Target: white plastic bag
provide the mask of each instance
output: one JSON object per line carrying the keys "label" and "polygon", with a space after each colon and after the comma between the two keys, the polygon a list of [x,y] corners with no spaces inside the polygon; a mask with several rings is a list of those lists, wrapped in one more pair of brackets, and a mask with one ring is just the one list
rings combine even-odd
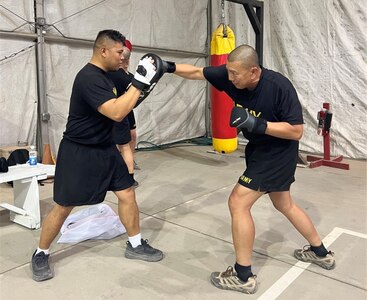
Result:
{"label": "white plastic bag", "polygon": [[119,218],[109,205],[101,203],[101,204],[94,205],[70,215],[65,221],[60,231],[61,235],[57,243],[76,243],[91,239],[111,239],[126,232],[125,228],[121,223]]}

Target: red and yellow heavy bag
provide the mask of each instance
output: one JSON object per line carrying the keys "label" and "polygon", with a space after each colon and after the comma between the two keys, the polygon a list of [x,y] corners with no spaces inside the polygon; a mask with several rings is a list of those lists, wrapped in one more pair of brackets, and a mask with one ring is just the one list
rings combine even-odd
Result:
{"label": "red and yellow heavy bag", "polygon": [[[233,108],[234,104],[231,98],[225,93],[219,91],[213,87],[211,87],[211,119],[212,133],[213,149],[220,153],[231,153],[237,149],[237,129],[229,126],[229,122],[231,110]],[[211,41],[211,65],[216,66],[221,65],[226,63],[228,55],[235,47],[235,37],[233,31],[226,25],[220,24],[214,32]]]}

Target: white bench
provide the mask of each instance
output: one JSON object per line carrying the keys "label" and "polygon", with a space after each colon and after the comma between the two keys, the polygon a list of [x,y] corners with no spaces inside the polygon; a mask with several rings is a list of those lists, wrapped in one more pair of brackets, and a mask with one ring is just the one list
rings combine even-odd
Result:
{"label": "white bench", "polygon": [[0,173],[0,183],[13,181],[14,206],[8,203],[1,203],[0,206],[10,211],[10,220],[31,229],[36,229],[40,228],[41,224],[38,181],[45,179],[49,176],[53,176],[55,172],[55,165],[50,165],[38,164],[35,166],[31,166],[28,164],[21,164],[19,165],[9,167],[9,171],[5,173]]}

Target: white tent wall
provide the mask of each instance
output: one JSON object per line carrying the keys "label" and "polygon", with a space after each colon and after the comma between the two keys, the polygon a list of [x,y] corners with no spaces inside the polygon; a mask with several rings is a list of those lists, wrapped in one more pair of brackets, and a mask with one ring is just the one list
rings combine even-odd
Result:
{"label": "white tent wall", "polygon": [[[303,107],[305,125],[304,135],[300,143],[301,150],[313,153],[323,154],[323,137],[317,135],[317,112],[321,109],[324,102],[330,103],[333,114],[331,140],[331,155],[342,155],[353,158],[367,158],[367,137],[366,133],[367,111],[367,61],[366,52],[367,44],[366,40],[367,10],[366,2],[362,0],[313,0],[305,1],[299,0],[289,1],[264,1],[265,16],[264,21],[264,50],[263,63],[264,67],[273,69],[287,76],[294,84]],[[243,6],[239,4],[232,4],[229,8],[229,25],[234,31],[236,35],[236,45],[245,43],[255,46],[254,33],[245,13]]]}
{"label": "white tent wall", "polygon": [[[363,0],[288,0],[276,1],[264,0],[264,66],[281,72],[293,82],[297,90],[304,109],[305,131],[300,150],[322,154],[322,137],[316,135],[317,124],[316,115],[325,101],[331,103],[333,114],[331,148],[332,155],[342,155],[353,158],[367,158],[366,121],[366,93],[367,89],[366,68],[366,7]],[[132,41],[134,48],[132,56],[131,71],[135,68],[140,57],[147,52],[155,52],[167,60],[205,66],[208,42],[207,13],[209,0],[145,0],[65,1],[49,0],[44,2],[46,24],[54,25],[47,29],[46,36],[63,36],[93,41],[99,29],[113,28],[121,31]],[[163,144],[194,137],[205,135],[205,118],[207,86],[206,82],[184,80],[168,73],[162,79],[148,99],[136,109],[138,140],[156,144]],[[1,97],[0,146],[16,145],[18,141],[35,142],[36,128],[36,62],[34,46],[13,57],[2,59],[33,45],[31,41],[0,36]],[[89,61],[92,51],[92,43],[81,45],[47,41],[45,46],[47,105],[51,117],[49,123],[49,140],[52,150],[56,155],[66,122],[72,83],[77,72]],[[16,1],[2,0],[0,8],[0,31],[12,30],[18,27],[17,32],[34,32],[34,27],[25,24],[24,20],[33,21],[33,0]],[[244,43],[254,45],[255,37],[242,5],[225,1],[227,23],[235,32],[237,45]],[[220,24],[220,1],[212,0],[212,30]],[[15,12],[20,18],[9,12]]]}
{"label": "white tent wall", "polygon": [[[48,23],[54,24],[55,28],[50,30],[49,34],[58,34],[58,31],[68,37],[94,40],[99,30],[110,28],[117,29],[127,36],[133,44],[130,71],[134,70],[140,57],[146,53],[148,48],[153,50],[149,52],[157,52],[154,49],[170,49],[159,54],[166,60],[179,60],[192,64],[204,66],[205,62],[207,31],[207,0],[197,1],[192,0],[180,1],[165,1],[161,0],[141,1],[127,1],[113,0],[100,2],[86,10],[94,2],[62,1],[48,1],[45,6],[45,16]],[[138,143],[143,147],[163,144],[205,135],[205,114],[206,82],[189,82],[172,75],[166,75],[161,80],[149,97],[135,111],[137,122]],[[49,134],[53,152],[57,152],[57,148],[66,124],[69,100],[73,80],[76,74],[90,59],[93,47],[79,48],[56,44],[47,45],[47,84],[48,105],[51,117],[49,124]],[[201,57],[176,55],[180,51],[202,53]]]}
{"label": "white tent wall", "polygon": [[[10,38],[0,38],[0,66],[1,70],[0,75],[0,145],[17,145],[20,143],[30,143],[35,144],[36,140],[37,116],[37,93],[35,51],[35,43],[31,41],[27,41]],[[6,31],[10,31],[17,27],[18,32],[30,33],[34,28],[28,25],[24,20],[33,20],[33,2],[28,1],[21,5],[10,0],[0,2],[2,5],[14,13],[0,10],[0,29]]]}
{"label": "white tent wall", "polygon": [[367,106],[366,98],[367,94],[366,35],[366,25],[367,9],[366,2],[361,0],[335,0],[319,1],[294,1],[287,4],[283,1],[270,1],[269,9],[272,13],[269,20],[271,27],[271,42],[273,65],[282,73],[290,78],[296,87],[304,110],[305,122],[305,133],[301,143],[301,149],[311,152],[322,152],[322,138],[316,136],[317,125],[316,114],[321,109],[323,101],[330,103],[333,112],[331,154],[359,158],[367,158],[366,120]]}

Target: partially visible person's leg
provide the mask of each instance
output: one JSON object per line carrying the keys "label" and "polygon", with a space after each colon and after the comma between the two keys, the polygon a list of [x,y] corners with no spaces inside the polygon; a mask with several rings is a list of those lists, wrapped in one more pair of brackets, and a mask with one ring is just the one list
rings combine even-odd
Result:
{"label": "partially visible person's leg", "polygon": [[130,145],[128,142],[127,144],[119,145],[118,146],[120,152],[128,168],[129,173],[132,178],[134,181],[134,187],[138,187],[139,185],[139,183],[135,180],[134,173],[134,160],[133,153],[131,150]]}
{"label": "partially visible person's leg", "polygon": [[132,153],[134,154],[135,152],[136,145],[137,139],[137,135],[135,127],[134,129],[130,129],[131,139],[130,143],[129,144],[131,148]]}
{"label": "partially visible person's leg", "polygon": [[135,127],[133,130],[132,128],[130,132],[131,134],[131,140],[129,144],[131,148],[133,154],[133,158],[134,170],[141,170],[139,166],[135,160],[135,152],[137,140],[137,135]]}
{"label": "partially visible person's leg", "polygon": [[[127,118],[128,117],[130,128],[131,141],[129,143],[132,152],[134,157],[136,146],[137,141],[136,122],[134,112],[134,110],[133,110],[128,114]],[[136,170],[140,170],[140,168],[137,164],[134,158],[133,157],[134,163],[134,169]]]}
{"label": "partially visible person's leg", "polygon": [[281,192],[272,192],[268,194],[275,208],[287,217],[287,218],[302,236],[311,244],[303,249],[296,249],[294,254],[297,259],[307,262],[312,262],[326,269],[331,269],[335,268],[335,260],[332,253],[325,248],[313,223],[310,218],[292,199],[289,191],[285,191]]}
{"label": "partially visible person's leg", "polygon": [[134,173],[134,165],[133,154],[130,147],[129,143],[121,145],[118,145],[118,148],[127,166],[130,175]]}

